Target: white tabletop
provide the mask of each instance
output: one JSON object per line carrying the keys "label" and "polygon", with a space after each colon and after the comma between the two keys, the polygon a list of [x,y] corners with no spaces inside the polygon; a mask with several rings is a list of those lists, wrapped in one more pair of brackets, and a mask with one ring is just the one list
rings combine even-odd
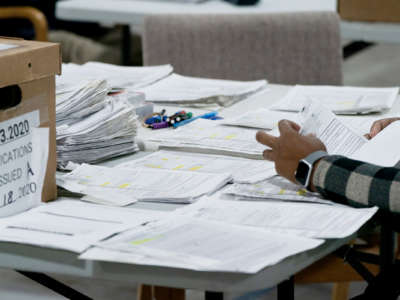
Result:
{"label": "white tabletop", "polygon": [[68,0],[57,2],[56,13],[57,18],[65,20],[82,21],[88,21],[112,24],[129,24],[141,27],[146,16],[154,14],[231,14],[264,13],[291,12],[300,11],[336,11],[336,0],[304,0],[300,1],[288,0],[261,0],[256,6],[237,6],[221,0],[211,0],[200,3],[185,3],[176,1],[128,0]]}

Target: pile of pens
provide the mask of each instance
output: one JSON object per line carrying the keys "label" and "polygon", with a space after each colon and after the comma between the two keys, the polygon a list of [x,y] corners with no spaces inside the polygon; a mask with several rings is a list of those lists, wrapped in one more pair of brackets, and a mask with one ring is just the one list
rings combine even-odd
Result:
{"label": "pile of pens", "polygon": [[187,112],[183,110],[179,111],[174,114],[170,116],[166,116],[165,113],[166,111],[164,109],[159,113],[155,113],[148,117],[144,121],[144,126],[154,129],[158,129],[170,127],[176,128],[191,122],[199,118],[210,119],[214,120],[221,118],[217,116],[218,112],[215,111],[208,113],[195,117],[194,118],[192,112]]}

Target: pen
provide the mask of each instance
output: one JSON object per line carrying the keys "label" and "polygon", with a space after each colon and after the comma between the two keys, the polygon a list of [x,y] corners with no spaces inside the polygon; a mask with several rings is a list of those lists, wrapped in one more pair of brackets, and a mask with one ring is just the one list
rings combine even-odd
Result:
{"label": "pen", "polygon": [[173,127],[176,128],[180,126],[186,125],[187,124],[195,120],[200,118],[209,119],[214,117],[219,113],[215,111],[212,112],[206,113],[202,115],[188,119],[182,121],[178,123],[173,124]]}

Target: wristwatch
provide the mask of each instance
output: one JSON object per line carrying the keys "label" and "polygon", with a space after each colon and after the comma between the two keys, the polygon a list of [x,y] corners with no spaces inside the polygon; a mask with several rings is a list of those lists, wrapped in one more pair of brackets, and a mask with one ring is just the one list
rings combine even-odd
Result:
{"label": "wristwatch", "polygon": [[308,189],[310,184],[311,175],[313,168],[314,163],[323,157],[327,156],[328,154],[324,151],[317,151],[310,154],[306,157],[303,159],[299,161],[298,167],[295,174],[296,181],[301,185]]}

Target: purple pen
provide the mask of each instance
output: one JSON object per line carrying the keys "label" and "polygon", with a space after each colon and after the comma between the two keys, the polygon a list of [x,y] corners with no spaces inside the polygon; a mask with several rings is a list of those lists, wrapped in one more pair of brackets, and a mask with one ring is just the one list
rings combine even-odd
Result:
{"label": "purple pen", "polygon": [[168,122],[167,122],[163,121],[165,122],[154,123],[151,125],[152,129],[157,129],[166,128],[170,125],[168,125]]}

